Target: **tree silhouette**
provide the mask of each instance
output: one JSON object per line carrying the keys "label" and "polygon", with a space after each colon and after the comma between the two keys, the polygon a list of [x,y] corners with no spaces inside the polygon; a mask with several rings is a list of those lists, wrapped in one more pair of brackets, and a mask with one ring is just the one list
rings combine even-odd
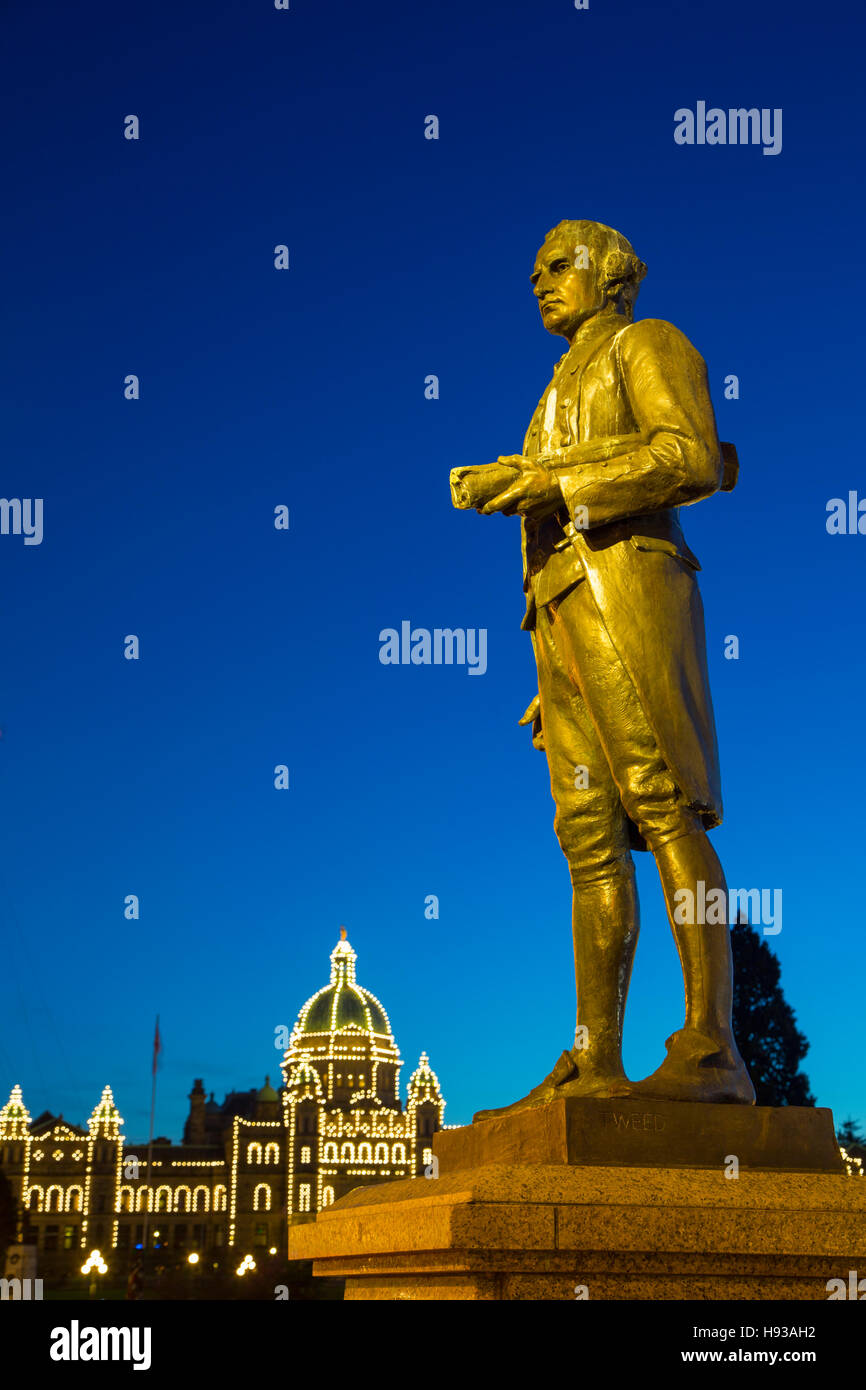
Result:
{"label": "tree silhouette", "polygon": [[816,1102],[809,1089],[808,1077],[797,1068],[810,1047],[807,1040],[797,1028],[794,1012],[784,998],[779,982],[781,971],[779,961],[761,937],[741,914],[730,932],[734,965],[733,1027],[738,1046],[755,1087],[757,1104],[769,1106],[814,1106]]}
{"label": "tree silhouette", "polygon": [[839,1128],[837,1134],[838,1142],[845,1148],[849,1155],[866,1160],[866,1136],[862,1131],[859,1123],[852,1118],[848,1118]]}

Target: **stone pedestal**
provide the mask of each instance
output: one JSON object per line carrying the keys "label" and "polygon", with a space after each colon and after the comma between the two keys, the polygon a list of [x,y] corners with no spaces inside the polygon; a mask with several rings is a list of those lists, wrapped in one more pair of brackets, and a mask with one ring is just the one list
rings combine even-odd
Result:
{"label": "stone pedestal", "polygon": [[728,1299],[827,1300],[829,1278],[848,1280],[850,1269],[866,1272],[866,1180],[826,1174],[747,1172],[727,1180],[721,1171],[554,1165],[514,1166],[492,1165],[428,1180],[413,1179],[356,1190],[320,1214],[315,1224],[290,1229],[289,1257],[314,1259],[314,1273],[346,1277],[346,1299],[381,1300],[613,1299],[636,1300]]}
{"label": "stone pedestal", "polygon": [[313,1260],[315,1274],[345,1277],[347,1300],[645,1299],[826,1300],[828,1279],[848,1280],[851,1269],[866,1275],[866,1179],[847,1177],[835,1144],[830,1111],[653,1103],[561,1100],[524,1114],[439,1133],[434,1141],[434,1176],[359,1188],[320,1214],[315,1223],[290,1229],[289,1257]]}

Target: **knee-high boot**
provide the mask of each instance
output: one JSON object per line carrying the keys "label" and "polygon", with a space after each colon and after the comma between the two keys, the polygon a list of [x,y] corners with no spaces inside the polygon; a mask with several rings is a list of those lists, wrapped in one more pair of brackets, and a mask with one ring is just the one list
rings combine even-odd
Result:
{"label": "knee-high boot", "polygon": [[[704,830],[697,830],[667,842],[654,849],[669,919],[683,972],[685,995],[685,1024],[667,1040],[667,1058],[653,1075],[633,1088],[635,1094],[665,1098],[754,1104],[755,1092],[735,1043],[731,1025],[733,973],[729,928],[727,922],[727,888],[722,868]],[[677,920],[695,914],[682,911],[685,904],[705,901],[713,890],[721,890],[723,921],[718,923]],[[691,897],[676,899],[679,890],[686,890]]]}
{"label": "knee-high boot", "polygon": [[591,881],[583,881],[578,874],[573,876],[573,933],[577,1002],[577,1024],[573,1054],[581,1081],[588,1086],[598,1081],[625,1077],[622,1062],[622,1045],[624,1013],[639,930],[639,911],[633,862],[628,854],[618,860],[614,869]]}

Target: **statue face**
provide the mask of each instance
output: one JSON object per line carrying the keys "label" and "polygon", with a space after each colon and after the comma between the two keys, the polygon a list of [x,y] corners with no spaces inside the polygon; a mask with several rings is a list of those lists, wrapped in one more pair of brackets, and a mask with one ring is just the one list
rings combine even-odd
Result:
{"label": "statue face", "polygon": [[548,331],[570,340],[584,321],[602,308],[604,301],[598,287],[591,257],[589,267],[582,269],[575,266],[576,248],[568,239],[557,236],[546,242],[539,251],[530,279],[540,307],[543,324]]}

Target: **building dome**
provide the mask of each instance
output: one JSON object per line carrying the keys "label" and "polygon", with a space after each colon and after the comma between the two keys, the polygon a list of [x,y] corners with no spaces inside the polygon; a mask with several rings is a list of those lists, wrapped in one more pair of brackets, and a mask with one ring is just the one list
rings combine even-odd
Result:
{"label": "building dome", "polygon": [[380,1001],[356,981],[356,954],[347,938],[345,928],[340,928],[340,938],[330,955],[330,981],[306,1001],[297,1018],[282,1065],[287,1088],[309,1089],[311,1066],[318,1077],[324,1098],[347,1109],[361,1102],[399,1105],[398,1082],[401,1061],[388,1016]]}
{"label": "building dome", "polygon": [[329,984],[312,996],[302,1008],[295,1029],[295,1034],[330,1034],[358,1028],[366,1033],[393,1040],[393,1036],[387,1014],[377,998],[358,984],[355,977],[356,954],[346,938],[345,928],[341,928],[341,937],[331,954],[331,972]]}
{"label": "building dome", "polygon": [[279,1103],[279,1096],[276,1090],[269,1084],[269,1077],[265,1076],[265,1085],[259,1090],[257,1097],[258,1103]]}

